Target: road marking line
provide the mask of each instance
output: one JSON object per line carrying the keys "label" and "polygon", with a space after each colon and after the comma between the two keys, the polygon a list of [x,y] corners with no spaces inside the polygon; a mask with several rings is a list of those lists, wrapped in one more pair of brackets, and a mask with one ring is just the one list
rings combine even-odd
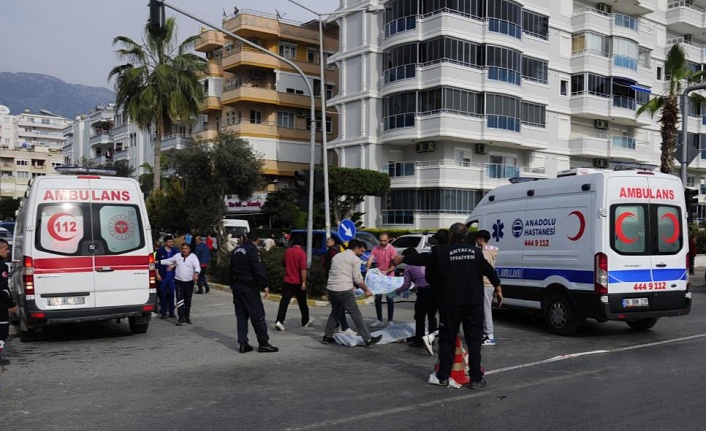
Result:
{"label": "road marking line", "polygon": [[600,350],[561,355],[546,359],[502,368],[488,371],[484,374],[488,375],[514,370],[563,360],[571,359],[583,356],[611,353],[638,349],[679,342],[699,338],[706,337],[706,333],[667,340],[636,345],[623,347],[607,350]]}

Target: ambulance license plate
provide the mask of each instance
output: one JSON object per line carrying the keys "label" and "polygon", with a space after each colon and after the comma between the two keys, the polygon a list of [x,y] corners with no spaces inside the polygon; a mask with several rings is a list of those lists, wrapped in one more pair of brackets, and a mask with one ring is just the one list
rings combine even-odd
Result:
{"label": "ambulance license plate", "polygon": [[645,307],[649,306],[649,303],[648,298],[623,298],[622,301],[622,307],[624,308]]}
{"label": "ambulance license plate", "polygon": [[74,305],[83,305],[85,302],[85,297],[60,297],[56,298],[48,298],[48,305],[51,306]]}

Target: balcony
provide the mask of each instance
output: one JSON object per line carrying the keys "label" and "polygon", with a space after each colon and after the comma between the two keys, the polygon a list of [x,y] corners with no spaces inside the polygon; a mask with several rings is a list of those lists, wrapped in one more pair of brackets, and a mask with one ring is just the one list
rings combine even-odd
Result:
{"label": "balcony", "polygon": [[253,66],[271,69],[278,69],[280,64],[279,60],[263,52],[253,48],[236,45],[229,51],[224,52],[221,62],[222,70],[232,72],[238,67],[245,65]]}
{"label": "balcony", "polygon": [[100,165],[105,165],[108,160],[105,155],[101,155],[101,156],[94,157],[90,159],[90,161],[91,165],[95,166]]}
{"label": "balcony", "polygon": [[705,25],[704,17],[705,13],[704,9],[694,5],[692,1],[676,1],[668,4],[666,13],[667,27],[670,31],[680,34],[690,34],[695,33],[700,34]]}
{"label": "balcony", "polygon": [[[297,141],[310,141],[311,137],[311,131],[306,126],[284,127],[279,125],[275,122],[268,122],[252,123],[244,119],[243,121],[226,126],[224,130],[240,136],[257,136],[277,139]],[[317,132],[317,140],[321,137],[320,132]]]}
{"label": "balcony", "polygon": [[205,113],[217,111],[221,111],[222,109],[221,97],[215,96],[208,96],[204,101],[198,110],[202,113]]}
{"label": "balcony", "polygon": [[[310,96],[300,94],[279,92],[275,90],[273,85],[265,83],[262,87],[250,84],[233,88],[223,92],[222,97],[222,101],[223,105],[234,105],[243,102],[252,102],[309,109],[311,105],[311,101]],[[316,106],[320,106],[320,99],[316,98]]]}
{"label": "balcony", "polygon": [[653,152],[650,142],[645,141],[640,141],[628,136],[616,135],[609,135],[604,133],[590,132],[573,134],[569,141],[570,156],[576,156],[596,158],[604,158],[619,161],[644,163],[648,163],[652,160]]}
{"label": "balcony", "polygon": [[214,30],[209,30],[207,31],[202,31],[198,39],[195,44],[194,49],[199,52],[208,52],[213,51],[224,46],[225,40],[224,34],[222,32]]}
{"label": "balcony", "polygon": [[99,133],[89,138],[89,144],[92,148],[94,146],[107,145],[111,145],[115,142],[111,133]]}
{"label": "balcony", "polygon": [[178,150],[182,149],[189,143],[193,141],[192,135],[188,134],[173,134],[175,135],[163,136],[161,143],[161,151]]}
{"label": "balcony", "polygon": [[203,141],[207,141],[215,139],[218,137],[218,131],[215,127],[211,126],[203,127],[201,131],[197,132],[192,135],[195,138]]}
{"label": "balcony", "polygon": [[[319,38],[318,27],[302,27],[301,23],[283,18],[276,15],[249,10],[240,10],[237,15],[231,15],[225,18],[223,24],[223,28],[245,38],[260,36],[264,34],[293,41],[299,41],[309,44],[318,46]],[[324,42],[326,51],[338,51],[337,41],[330,39],[339,37],[337,31],[324,31],[325,40]]]}
{"label": "balcony", "polygon": [[124,160],[129,160],[128,150],[123,150],[121,151],[116,151],[113,157],[113,161],[116,162]]}
{"label": "balcony", "polygon": [[391,175],[391,188],[446,187],[468,189],[491,189],[503,184],[507,184],[507,179],[519,176],[537,178],[547,178],[543,167],[539,168],[522,167],[514,165],[505,165],[489,163],[476,163],[464,162],[448,159],[441,160],[402,162],[391,163],[383,165],[380,170]]}
{"label": "balcony", "polygon": [[667,45],[668,49],[675,44],[679,44],[684,50],[686,54],[688,59],[693,62],[700,63],[703,61],[704,53],[706,49],[706,45],[688,40],[683,37],[676,38],[672,38],[667,40]]}

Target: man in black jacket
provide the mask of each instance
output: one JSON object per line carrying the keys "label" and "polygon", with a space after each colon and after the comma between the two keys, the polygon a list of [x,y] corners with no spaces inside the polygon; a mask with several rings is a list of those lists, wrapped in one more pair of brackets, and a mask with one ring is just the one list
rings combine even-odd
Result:
{"label": "man in black jacket", "polygon": [[17,313],[17,306],[14,301],[10,292],[8,280],[9,274],[9,270],[5,262],[9,254],[9,245],[7,241],[0,239],[0,366],[4,365],[8,365],[10,361],[1,357],[3,350],[5,341],[9,334],[10,316],[10,312]]}
{"label": "man in black jacket", "polygon": [[502,300],[502,292],[500,288],[500,280],[494,268],[485,260],[481,249],[466,243],[468,228],[460,222],[450,227],[450,243],[433,247],[430,253],[395,258],[395,264],[403,263],[413,265],[426,266],[426,277],[436,294],[439,306],[440,321],[439,330],[439,370],[430,376],[429,383],[445,386],[449,385],[449,379],[454,358],[456,336],[462,323],[469,355],[470,389],[477,389],[486,386],[481,367],[481,349],[484,315],[484,294],[483,275],[487,277],[496,288],[497,299]]}
{"label": "man in black jacket", "polygon": [[258,352],[276,352],[280,349],[269,344],[269,338],[265,321],[265,313],[263,304],[259,291],[259,287],[264,287],[265,296],[269,295],[269,282],[256,245],[260,237],[252,231],[247,234],[247,241],[233,250],[231,257],[231,267],[233,300],[237,322],[239,353],[246,353],[253,350],[248,341],[248,319],[251,321],[256,334],[259,345]]}

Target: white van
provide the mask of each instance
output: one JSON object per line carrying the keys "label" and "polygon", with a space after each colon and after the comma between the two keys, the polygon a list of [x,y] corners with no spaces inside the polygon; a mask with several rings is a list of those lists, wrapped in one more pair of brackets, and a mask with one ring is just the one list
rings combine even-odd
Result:
{"label": "white van", "polygon": [[22,341],[32,341],[39,327],[64,323],[128,318],[132,333],[143,333],[147,331],[156,298],[154,262],[149,223],[143,196],[137,181],[130,178],[107,177],[89,173],[84,175],[56,175],[37,177],[31,180],[17,214],[12,254],[13,266],[10,284],[19,306],[20,337]]}
{"label": "white van", "polygon": [[587,318],[593,318],[600,322],[611,320],[625,321],[631,328],[643,330],[653,327],[659,317],[689,314],[691,305],[691,295],[686,268],[688,245],[684,190],[680,179],[674,176],[642,170],[600,171],[589,169],[575,169],[562,172],[558,178],[512,184],[496,188],[485,196],[465,222],[468,226],[488,230],[491,234],[490,245],[500,247],[495,266],[502,282],[505,306],[541,310],[549,327],[556,334],[567,335],[574,333]]}
{"label": "white van", "polygon": [[223,220],[224,234],[225,238],[230,234],[232,238],[239,239],[248,234],[250,230],[248,220],[234,219],[224,218]]}

